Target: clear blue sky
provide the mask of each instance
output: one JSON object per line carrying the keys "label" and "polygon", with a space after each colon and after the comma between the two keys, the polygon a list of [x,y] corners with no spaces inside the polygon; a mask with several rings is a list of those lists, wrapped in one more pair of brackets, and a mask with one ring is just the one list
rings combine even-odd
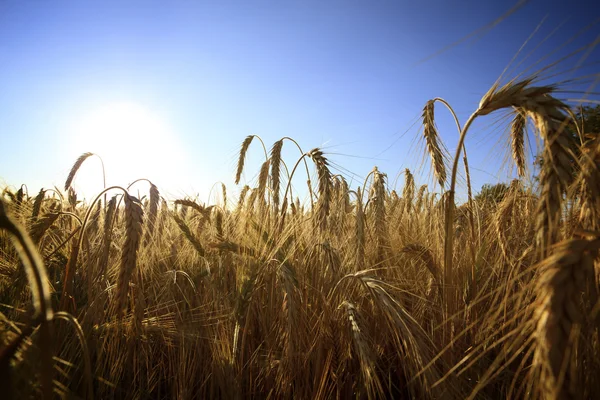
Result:
{"label": "clear blue sky", "polygon": [[[268,147],[283,135],[296,139],[305,151],[324,146],[333,161],[362,179],[375,165],[388,174],[390,185],[406,166],[418,175],[417,182],[433,184],[415,123],[427,99],[439,96],[451,102],[463,123],[544,16],[548,17],[519,59],[540,45],[522,66],[531,66],[600,16],[599,7],[591,2],[553,2],[532,0],[491,30],[441,52],[444,48],[495,20],[514,5],[514,1],[368,1],[104,1],[0,2],[0,185],[28,184],[30,192],[54,185],[61,187],[74,160],[85,151],[97,152],[106,160],[109,184],[125,184],[137,177],[147,177],[174,196],[199,194],[205,202],[212,184],[223,180],[232,194],[240,190],[232,184],[239,146],[247,134],[260,134]],[[467,142],[476,190],[484,183],[510,179],[505,160],[507,138],[502,129],[508,121],[492,116],[475,125]],[[438,105],[436,115],[442,139],[453,155],[458,136],[449,115]],[[550,61],[595,40],[600,32],[598,23],[551,57]],[[600,51],[596,48],[577,72],[560,74],[558,80],[599,72]],[[253,142],[244,179],[251,184],[259,168],[262,150]],[[101,182],[92,177],[98,169],[97,161],[90,161],[77,184],[92,180],[99,191]],[[299,154],[286,142],[284,158],[292,166]],[[580,60],[579,56],[556,69],[562,72]],[[114,143],[122,149],[113,155],[106,142]],[[154,144],[143,143],[142,132],[147,132]],[[543,41],[561,23],[559,31]],[[577,93],[563,96],[577,98],[583,94]],[[306,180],[301,174],[297,186]]]}

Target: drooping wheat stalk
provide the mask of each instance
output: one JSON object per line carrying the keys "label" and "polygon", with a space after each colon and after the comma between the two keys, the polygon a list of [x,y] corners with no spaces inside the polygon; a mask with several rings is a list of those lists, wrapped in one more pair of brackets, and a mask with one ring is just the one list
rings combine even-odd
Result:
{"label": "drooping wheat stalk", "polygon": [[18,253],[25,271],[30,288],[34,310],[33,320],[46,321],[52,319],[53,313],[50,298],[50,288],[48,282],[47,272],[40,255],[30,237],[22,227],[14,221],[6,212],[4,204],[0,197],[0,229],[8,231],[13,244]]}
{"label": "drooping wheat stalk", "polygon": [[542,155],[544,162],[540,175],[541,194],[536,219],[536,244],[541,257],[546,256],[549,246],[556,242],[561,214],[563,196],[572,180],[573,167],[571,161],[575,158],[572,149],[572,140],[565,128],[569,121],[568,106],[552,96],[555,86],[530,86],[534,78],[529,78],[519,82],[511,82],[499,88],[496,84],[484,95],[477,110],[471,115],[462,129],[456,153],[452,167],[452,171],[445,225],[444,274],[446,284],[450,284],[452,279],[453,237],[454,200],[458,162],[467,132],[475,119],[503,108],[513,107],[523,111],[531,118],[544,144]]}
{"label": "drooping wheat stalk", "polygon": [[199,213],[202,217],[206,219],[210,219],[212,208],[213,210],[214,206],[203,206],[199,204],[192,200],[186,199],[178,199],[174,201],[174,205],[175,204],[191,208]]}
{"label": "drooping wheat stalk", "polygon": [[[39,336],[38,343],[40,350],[40,355],[41,372],[40,376],[43,398],[50,399],[52,395],[53,384],[52,379],[53,362],[52,353],[52,333],[48,324],[53,318],[54,314],[51,302],[47,271],[35,246],[23,228],[12,220],[7,214],[2,200],[0,197],[0,230],[8,231],[14,247],[18,254],[27,277],[31,292],[34,311],[32,325],[39,325]],[[17,350],[15,345],[8,353],[0,352],[0,361],[4,364],[10,361],[3,356],[10,356],[12,352]],[[19,343],[24,337],[20,337],[14,343]],[[10,349],[10,345],[5,347]],[[27,329],[22,332],[26,333]]]}
{"label": "drooping wheat stalk", "polygon": [[182,218],[173,213],[173,217],[179,227],[188,241],[192,244],[200,256],[204,256],[205,252],[203,247],[199,240],[195,236],[191,231],[189,227]]}

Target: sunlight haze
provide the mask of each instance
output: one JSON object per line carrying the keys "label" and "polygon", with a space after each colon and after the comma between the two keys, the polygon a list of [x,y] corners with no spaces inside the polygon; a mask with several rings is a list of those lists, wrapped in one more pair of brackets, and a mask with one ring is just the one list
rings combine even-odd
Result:
{"label": "sunlight haze", "polygon": [[[43,187],[62,187],[73,162],[84,152],[96,152],[105,162],[108,183],[126,185],[138,177],[155,181],[164,194],[197,196],[207,202],[211,186],[223,181],[233,194],[240,191],[233,183],[239,148],[246,135],[257,134],[264,140],[267,152],[277,139],[287,135],[298,141],[304,151],[322,146],[337,173],[342,173],[356,187],[374,166],[387,173],[391,190],[406,167],[412,170],[419,184],[434,185],[422,138],[420,118],[425,101],[441,96],[453,106],[462,124],[517,53],[504,82],[528,68],[530,74],[595,39],[597,28],[583,29],[595,16],[592,5],[572,2],[566,13],[560,5],[531,0],[492,28],[488,26],[513,7],[515,2],[429,2],[428,8],[412,2],[162,2],[54,2],[39,3],[3,2],[0,6],[0,121],[3,152],[0,162],[0,182],[15,188],[26,182],[32,193]],[[467,140],[475,191],[483,184],[510,180],[516,174],[508,160],[507,122],[496,116],[478,121]],[[580,53],[545,72],[547,76],[569,79],[568,69],[577,64],[579,77],[594,71],[599,54],[593,48],[584,60]],[[444,144],[453,156],[458,137],[451,115],[438,104],[435,118]],[[100,189],[98,162],[89,160],[74,183],[87,195]],[[263,150],[253,142],[241,183],[253,184],[263,159]],[[283,155],[287,164],[294,164],[300,153],[286,143]],[[591,83],[576,88],[564,97],[578,99]],[[543,20],[542,26],[519,54],[520,48]],[[299,174],[293,185],[303,187],[307,177]],[[528,150],[530,164],[536,151]],[[462,183],[457,192],[464,201]]]}

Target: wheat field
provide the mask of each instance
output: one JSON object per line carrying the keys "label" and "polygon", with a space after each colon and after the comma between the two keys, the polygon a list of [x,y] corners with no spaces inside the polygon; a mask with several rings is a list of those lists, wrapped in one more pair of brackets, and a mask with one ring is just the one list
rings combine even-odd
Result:
{"label": "wheat field", "polygon": [[[452,109],[443,99],[433,99],[423,106],[421,135],[440,191],[431,192],[406,168],[402,193],[390,189],[386,174],[374,168],[363,184],[351,188],[344,177],[333,173],[327,154],[318,148],[306,152],[291,138],[280,139],[267,151],[254,186],[244,186],[236,199],[227,196],[227,188],[222,186],[222,201],[207,206],[189,197],[168,202],[150,180],[141,179],[128,187],[109,187],[89,201],[81,202],[72,187],[79,168],[93,153],[84,153],[74,164],[63,187],[29,194],[24,188],[4,191],[0,203],[0,383],[4,398],[191,399],[350,399],[503,399],[507,398],[586,399],[600,392],[600,363],[598,286],[600,238],[600,141],[589,139],[571,107],[555,96],[556,88],[531,78],[493,86],[461,129],[456,155],[446,154],[435,124],[434,106]],[[529,125],[542,141],[539,183],[532,187],[515,178],[500,202],[473,199],[465,140],[473,121],[498,111],[508,112],[512,159],[520,176],[525,176],[524,131]],[[261,137],[249,136],[242,142],[235,178],[239,184],[248,151],[260,151]],[[290,181],[307,172],[309,201],[301,202]],[[460,206],[456,200],[458,168],[465,168],[468,201]],[[298,160],[282,160],[282,146],[298,147]]]}

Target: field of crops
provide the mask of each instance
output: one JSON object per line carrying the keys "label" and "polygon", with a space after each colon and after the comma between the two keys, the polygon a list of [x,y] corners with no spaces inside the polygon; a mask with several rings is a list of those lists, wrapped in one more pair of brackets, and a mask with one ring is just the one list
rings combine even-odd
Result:
{"label": "field of crops", "polygon": [[[151,180],[142,179],[127,187],[111,187],[82,203],[72,188],[79,168],[93,153],[85,153],[75,162],[63,188],[28,193],[25,187],[4,190],[0,203],[0,384],[3,398],[167,399],[238,398],[332,399],[365,398],[426,399],[591,398],[600,393],[600,365],[598,279],[600,240],[600,145],[573,116],[575,111],[555,97],[555,88],[527,79],[492,88],[463,127],[457,155],[445,155],[435,126],[434,109],[445,112],[447,104],[439,98],[424,105],[421,132],[440,192],[434,193],[416,182],[407,168],[401,192],[389,189],[387,176],[375,167],[362,185],[353,188],[330,168],[327,154],[317,148],[307,152],[287,137],[264,149],[266,157],[253,187],[245,186],[234,200],[222,186],[222,201],[206,205],[190,198],[166,201]],[[520,175],[525,175],[524,130],[529,127],[542,139],[541,166],[535,188],[514,180],[499,199],[472,198],[464,140],[473,121],[502,110],[510,113],[511,156]],[[242,143],[235,180],[239,183],[248,151],[262,152],[260,137],[248,136]],[[300,202],[289,181],[309,173],[307,202]],[[460,206],[455,200],[458,168],[464,176],[468,201]],[[281,160],[282,146],[299,147],[298,160]]]}

